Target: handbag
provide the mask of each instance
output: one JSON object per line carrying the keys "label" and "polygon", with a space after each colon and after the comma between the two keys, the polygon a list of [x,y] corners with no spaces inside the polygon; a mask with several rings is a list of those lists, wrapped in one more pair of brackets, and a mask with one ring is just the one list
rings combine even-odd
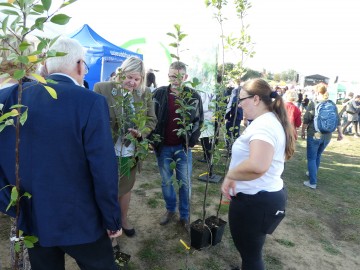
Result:
{"label": "handbag", "polygon": [[353,105],[351,101],[346,105],[346,112],[351,114],[355,114],[356,112],[356,110]]}

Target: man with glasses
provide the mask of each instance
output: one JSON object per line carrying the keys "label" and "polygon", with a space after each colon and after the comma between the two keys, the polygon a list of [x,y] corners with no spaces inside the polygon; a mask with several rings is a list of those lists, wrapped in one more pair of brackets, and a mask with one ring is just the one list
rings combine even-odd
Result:
{"label": "man with glasses", "polygon": [[[176,216],[177,201],[177,197],[172,178],[174,171],[172,165],[175,161],[176,180],[179,187],[179,202],[178,207],[180,215],[180,223],[187,231],[189,228],[189,218],[190,212],[189,200],[191,192],[192,158],[191,148],[197,143],[200,136],[202,124],[204,120],[202,103],[200,95],[193,89],[183,85],[188,76],[186,73],[186,65],[181,62],[174,62],[170,66],[168,74],[170,85],[158,88],[154,93],[153,97],[155,105],[155,111],[158,121],[157,125],[153,133],[160,136],[160,142],[154,143],[154,147],[162,180],[162,191],[167,210],[160,220],[160,225],[165,225]],[[180,107],[180,102],[184,102],[189,105],[188,114],[188,119],[185,126],[179,124],[179,118],[183,117],[177,111]],[[187,135],[179,135],[177,131],[187,129]]]}
{"label": "man with glasses", "polygon": [[[58,98],[52,98],[40,82],[23,83],[22,104],[28,109],[28,119],[21,127],[20,162],[21,192],[28,192],[33,196],[29,199],[21,199],[21,209],[18,227],[27,235],[37,236],[39,240],[34,247],[28,250],[32,270],[64,269],[65,253],[74,258],[81,269],[118,269],[115,262],[110,238],[121,236],[120,208],[117,200],[118,188],[118,170],[112,140],[108,106],[105,97],[84,89],[82,85],[86,68],[83,47],[75,40],[65,38],[56,40],[51,49],[57,52],[65,52],[65,56],[48,58],[45,63],[51,82],[45,86],[54,89]],[[0,187],[15,185],[15,129],[7,126],[0,134]],[[0,90],[0,103],[4,105],[2,111],[7,112],[18,103],[17,85]],[[16,210],[13,206],[7,212],[11,188],[0,191],[0,211],[14,217]]]}
{"label": "man with glasses", "polygon": [[[89,70],[90,70],[87,64],[84,60],[80,60],[76,62],[79,64],[82,64],[83,62],[84,68],[84,75],[88,74]],[[89,89],[89,85],[87,81],[84,78],[83,82],[83,86],[88,89]]]}

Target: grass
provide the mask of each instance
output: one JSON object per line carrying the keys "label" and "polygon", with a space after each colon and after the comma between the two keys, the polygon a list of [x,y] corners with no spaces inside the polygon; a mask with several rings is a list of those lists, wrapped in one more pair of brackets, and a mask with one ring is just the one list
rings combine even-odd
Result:
{"label": "grass", "polygon": [[295,245],[296,244],[292,242],[292,241],[284,239],[275,239],[275,241],[284,246],[289,247],[294,247]]}

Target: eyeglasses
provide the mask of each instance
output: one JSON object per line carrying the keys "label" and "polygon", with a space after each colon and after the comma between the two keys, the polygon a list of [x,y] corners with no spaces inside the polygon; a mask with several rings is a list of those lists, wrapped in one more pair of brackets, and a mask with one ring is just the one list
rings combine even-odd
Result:
{"label": "eyeglasses", "polygon": [[185,74],[180,74],[182,73],[178,74],[177,76],[175,75],[168,75],[169,79],[172,80],[182,80]]}
{"label": "eyeglasses", "polygon": [[89,68],[87,64],[84,60],[80,60],[76,62],[79,64],[82,62],[84,63],[85,71],[84,73],[87,74],[89,72]]}
{"label": "eyeglasses", "polygon": [[241,98],[238,99],[239,104],[240,103],[246,99],[251,98],[252,98],[256,95],[249,95],[249,96]]}

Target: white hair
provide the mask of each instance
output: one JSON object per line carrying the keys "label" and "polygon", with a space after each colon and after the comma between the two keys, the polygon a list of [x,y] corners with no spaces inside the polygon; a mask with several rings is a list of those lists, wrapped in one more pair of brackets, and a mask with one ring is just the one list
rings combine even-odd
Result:
{"label": "white hair", "polygon": [[53,51],[65,53],[67,54],[65,56],[55,57],[51,57],[46,60],[46,64],[47,70],[49,74],[56,73],[67,73],[73,71],[76,66],[80,60],[84,60],[85,56],[85,52],[82,46],[77,40],[63,37],[59,39],[51,46],[50,50],[55,50]]}

